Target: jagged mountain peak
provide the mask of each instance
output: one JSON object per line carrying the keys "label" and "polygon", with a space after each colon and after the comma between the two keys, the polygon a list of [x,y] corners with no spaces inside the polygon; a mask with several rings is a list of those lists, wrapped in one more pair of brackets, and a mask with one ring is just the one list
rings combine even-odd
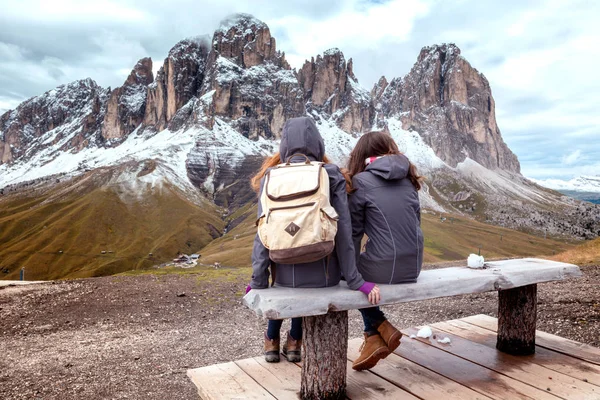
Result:
{"label": "jagged mountain peak", "polygon": [[193,53],[199,50],[206,54],[210,51],[211,47],[211,37],[208,35],[200,35],[183,39],[176,43],[169,51],[167,58],[175,58],[188,56],[194,56]]}
{"label": "jagged mountain peak", "polygon": [[250,14],[244,13],[234,13],[224,18],[220,23],[217,32],[228,33],[233,27],[238,31],[246,32],[246,30],[250,30],[255,31],[259,29],[263,29],[268,28],[267,24]]}
{"label": "jagged mountain peak", "polygon": [[146,86],[150,84],[154,81],[154,77],[152,69],[152,60],[150,57],[146,57],[139,60],[133,68],[124,85],[131,85],[138,84]]}
{"label": "jagged mountain peak", "polygon": [[276,40],[272,37],[268,26],[263,22],[248,14],[235,14],[225,19],[214,33],[212,47],[214,55],[210,58],[209,63],[215,62],[218,56],[224,57],[244,68],[247,68],[269,62],[286,69],[290,69],[289,65],[285,60],[284,54],[276,50]]}
{"label": "jagged mountain peak", "polygon": [[461,54],[461,50],[456,44],[452,43],[443,43],[441,44],[435,44],[423,47],[420,52],[417,62],[421,62],[427,58],[438,57],[442,56],[443,57],[456,57]]}

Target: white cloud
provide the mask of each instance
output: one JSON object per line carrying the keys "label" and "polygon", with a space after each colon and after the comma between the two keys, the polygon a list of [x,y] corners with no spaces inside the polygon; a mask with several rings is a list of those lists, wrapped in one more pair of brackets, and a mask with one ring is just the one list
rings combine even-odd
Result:
{"label": "white cloud", "polygon": [[342,9],[336,14],[325,19],[315,20],[300,16],[291,15],[273,19],[270,25],[273,32],[281,31],[285,32],[286,40],[282,41],[279,47],[285,51],[291,65],[297,68],[301,67],[304,61],[330,48],[339,47],[349,59],[356,50],[376,48],[383,40],[408,41],[416,19],[427,14],[431,6],[429,2],[414,0],[394,0],[389,2],[375,3],[367,7],[364,2],[356,1],[347,1]]}
{"label": "white cloud", "polygon": [[581,150],[577,149],[569,154],[565,155],[562,160],[563,164],[567,165],[571,165],[581,159]]}

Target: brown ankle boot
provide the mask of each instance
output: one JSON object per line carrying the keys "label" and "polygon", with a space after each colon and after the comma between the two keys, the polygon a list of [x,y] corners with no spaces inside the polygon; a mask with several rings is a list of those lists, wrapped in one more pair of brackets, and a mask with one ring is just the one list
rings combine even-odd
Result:
{"label": "brown ankle boot", "polygon": [[301,356],[302,340],[296,340],[291,336],[288,330],[286,342],[284,343],[282,352],[283,354],[289,362],[301,362]]}
{"label": "brown ankle boot", "polygon": [[377,329],[384,341],[388,348],[391,353],[400,345],[400,341],[402,336],[401,332],[396,329],[388,320],[385,320]]}
{"label": "brown ankle boot", "polygon": [[360,348],[360,355],[353,363],[352,368],[358,371],[370,369],[376,365],[379,360],[388,356],[390,352],[381,336],[377,334],[369,336],[365,332],[365,340]]}
{"label": "brown ankle boot", "polygon": [[264,337],[264,348],[265,360],[270,363],[276,363],[280,361],[280,355],[279,357],[280,347],[280,338],[274,339],[270,339],[265,332]]}

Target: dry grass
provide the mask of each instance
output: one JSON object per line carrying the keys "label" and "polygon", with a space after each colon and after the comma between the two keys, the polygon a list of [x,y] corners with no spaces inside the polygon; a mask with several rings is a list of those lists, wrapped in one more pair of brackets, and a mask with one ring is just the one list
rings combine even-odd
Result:
{"label": "dry grass", "polygon": [[578,246],[561,253],[551,258],[552,259],[558,261],[575,264],[580,266],[587,265],[600,265],[600,237],[594,240],[586,242]]}

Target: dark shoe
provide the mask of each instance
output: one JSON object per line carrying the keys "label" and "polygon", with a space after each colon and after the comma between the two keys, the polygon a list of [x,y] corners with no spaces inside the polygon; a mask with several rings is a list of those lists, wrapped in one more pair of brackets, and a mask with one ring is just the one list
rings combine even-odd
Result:
{"label": "dark shoe", "polygon": [[282,353],[286,358],[290,362],[301,362],[301,356],[302,340],[296,340],[291,336],[288,330],[286,342],[284,343]]}
{"label": "dark shoe", "polygon": [[264,337],[264,348],[265,360],[270,363],[276,363],[280,361],[280,355],[279,357],[280,349],[280,338],[274,339],[270,339],[265,332]]}
{"label": "dark shoe", "polygon": [[390,351],[382,338],[378,333],[370,336],[365,333],[365,340],[360,348],[360,355],[353,363],[352,368],[358,371],[367,370],[374,367],[380,359],[387,357],[390,353]]}
{"label": "dark shoe", "polygon": [[385,320],[377,329],[391,353],[400,345],[401,338],[402,336],[401,332],[396,329],[388,320]]}

